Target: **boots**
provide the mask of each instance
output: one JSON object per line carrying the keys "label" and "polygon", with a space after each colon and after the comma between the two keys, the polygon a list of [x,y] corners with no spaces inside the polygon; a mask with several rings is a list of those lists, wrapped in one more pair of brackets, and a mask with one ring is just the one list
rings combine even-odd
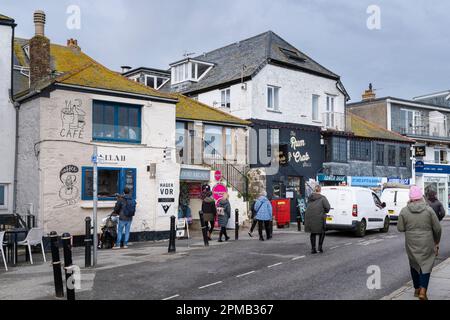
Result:
{"label": "boots", "polygon": [[325,233],[321,233],[323,234],[320,234],[319,239],[319,252],[322,253],[323,253],[323,245],[325,237]]}
{"label": "boots", "polygon": [[312,250],[311,251],[312,254],[317,254],[316,245],[316,234],[311,234],[310,238]]}
{"label": "boots", "polygon": [[419,292],[419,300],[428,300],[427,293],[427,289],[423,288],[421,288]]}
{"label": "boots", "polygon": [[221,230],[219,233],[219,238],[218,242],[223,242],[222,237],[223,233]]}
{"label": "boots", "polygon": [[420,290],[421,289],[416,289],[415,288],[414,297],[419,298]]}

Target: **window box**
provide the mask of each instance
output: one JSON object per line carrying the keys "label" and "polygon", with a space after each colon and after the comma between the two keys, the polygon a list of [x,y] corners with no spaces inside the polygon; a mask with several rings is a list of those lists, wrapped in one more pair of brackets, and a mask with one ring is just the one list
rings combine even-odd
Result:
{"label": "window box", "polygon": [[121,142],[137,144],[141,143],[141,107],[139,106],[99,101],[94,101],[93,106],[93,141],[104,141]]}
{"label": "window box", "polygon": [[[134,199],[136,198],[136,169],[124,168],[108,168],[98,167],[98,201],[112,201],[116,200],[116,194],[123,194],[125,187],[129,188]],[[82,167],[82,193],[81,200],[93,200],[93,167]]]}

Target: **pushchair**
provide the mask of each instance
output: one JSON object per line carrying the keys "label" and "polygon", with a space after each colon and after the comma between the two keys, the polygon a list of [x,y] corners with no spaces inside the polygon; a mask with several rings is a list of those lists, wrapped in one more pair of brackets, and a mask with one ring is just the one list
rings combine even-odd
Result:
{"label": "pushchair", "polygon": [[103,218],[103,223],[104,223],[101,227],[101,234],[99,238],[98,248],[101,249],[110,249],[114,247],[117,238],[117,234],[118,216],[113,215],[115,214],[111,214],[104,219]]}

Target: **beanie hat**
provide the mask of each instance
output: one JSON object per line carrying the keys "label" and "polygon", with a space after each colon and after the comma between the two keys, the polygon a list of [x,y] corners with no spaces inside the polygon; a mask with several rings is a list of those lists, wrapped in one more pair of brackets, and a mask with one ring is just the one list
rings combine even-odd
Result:
{"label": "beanie hat", "polygon": [[421,188],[416,186],[412,186],[410,189],[409,196],[411,201],[415,201],[419,200],[423,198],[423,192]]}

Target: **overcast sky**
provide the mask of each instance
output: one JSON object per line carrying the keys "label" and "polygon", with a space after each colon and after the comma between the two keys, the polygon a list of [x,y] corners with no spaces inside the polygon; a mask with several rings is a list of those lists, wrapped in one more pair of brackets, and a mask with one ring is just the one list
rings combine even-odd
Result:
{"label": "overcast sky", "polygon": [[[30,38],[34,32],[32,14],[35,9],[43,9],[47,14],[46,35],[55,43],[65,44],[68,38],[76,38],[83,51],[113,70],[120,70],[120,65],[143,66],[167,69],[169,63],[181,59],[185,52],[201,53],[271,30],[326,67],[339,75],[354,101],[360,100],[362,91],[373,81],[378,96],[392,96],[404,98],[450,89],[450,1],[446,0],[377,0],[180,0],[1,0],[0,13],[15,18],[17,25],[16,36]],[[381,30],[369,30],[367,26],[367,8],[371,5],[378,5],[381,10]],[[78,5],[81,10],[81,29],[70,29],[65,25],[69,16],[66,12],[69,5]]]}

